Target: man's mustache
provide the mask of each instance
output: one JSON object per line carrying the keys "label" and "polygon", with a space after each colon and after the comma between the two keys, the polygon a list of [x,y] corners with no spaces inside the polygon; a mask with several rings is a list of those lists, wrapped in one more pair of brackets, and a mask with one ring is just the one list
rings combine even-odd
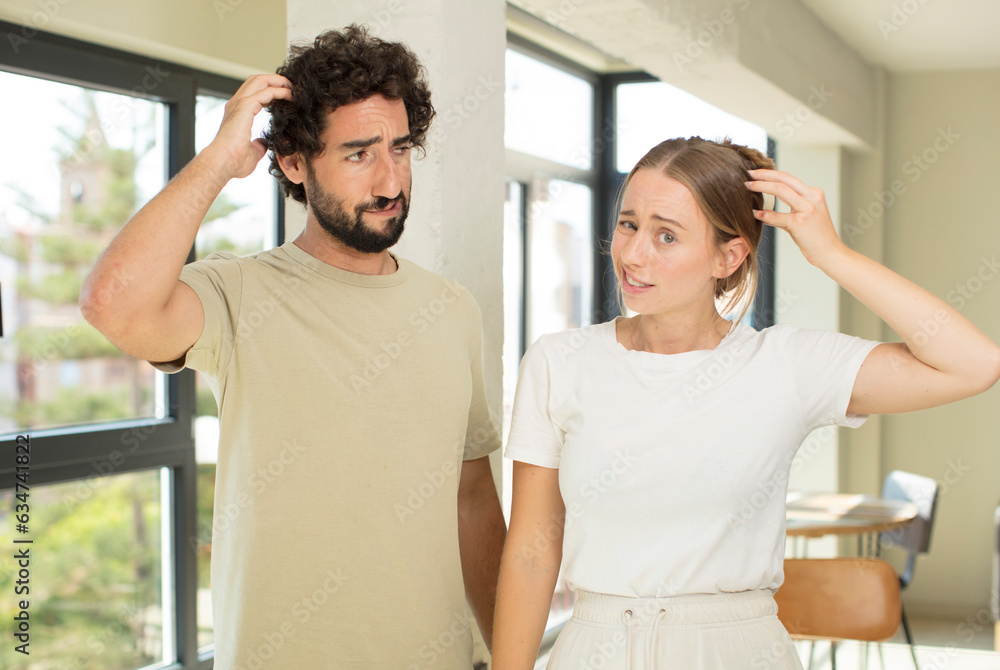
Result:
{"label": "man's mustache", "polygon": [[377,197],[371,201],[359,205],[357,209],[360,211],[382,211],[394,205],[397,201],[405,203],[405,198],[401,192],[399,195],[393,198],[389,198],[382,196]]}

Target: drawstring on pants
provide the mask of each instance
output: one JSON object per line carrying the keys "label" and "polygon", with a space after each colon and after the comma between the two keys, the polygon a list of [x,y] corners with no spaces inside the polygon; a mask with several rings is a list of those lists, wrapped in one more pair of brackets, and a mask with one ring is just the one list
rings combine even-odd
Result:
{"label": "drawstring on pants", "polygon": [[660,623],[666,614],[666,609],[660,608],[653,622],[647,646],[647,657],[650,670],[655,670],[656,664],[656,639],[657,633]]}
{"label": "drawstring on pants", "polygon": [[631,609],[627,609],[622,612],[622,620],[626,627],[626,670],[632,670],[631,656],[632,636],[632,630],[633,612]]}
{"label": "drawstring on pants", "polygon": [[[667,667],[696,668],[703,659],[705,645],[712,650],[713,660],[703,667],[713,670],[727,670],[742,666],[757,653],[773,649],[775,644],[790,645],[788,635],[776,617],[777,607],[769,589],[742,592],[713,594],[687,594],[659,597],[634,597],[579,591],[572,616],[557,639],[549,658],[550,668],[561,670],[578,670],[581,666],[594,667],[613,666],[633,670],[653,670]],[[782,654],[770,670],[803,670],[795,653]],[[594,662],[595,657],[606,662],[600,666]],[[611,654],[616,657],[614,663],[609,663]]]}

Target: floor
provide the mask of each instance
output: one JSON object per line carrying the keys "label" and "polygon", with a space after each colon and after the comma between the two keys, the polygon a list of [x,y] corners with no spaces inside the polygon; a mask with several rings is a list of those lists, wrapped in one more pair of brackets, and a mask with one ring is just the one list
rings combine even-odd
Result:
{"label": "floor", "polygon": [[[920,670],[1000,670],[1000,652],[994,652],[994,627],[992,621],[981,621],[971,618],[966,620],[912,619],[910,623],[916,644],[915,651]],[[857,670],[865,667],[869,670],[914,670],[913,658],[901,629],[894,639],[880,645],[846,641],[838,644],[836,650],[836,667],[840,670]],[[812,670],[827,670],[831,668],[829,642],[817,642],[813,649]],[[810,642],[797,641],[796,645],[804,669],[809,667]],[[547,655],[539,658],[534,670],[544,670],[547,660]],[[864,660],[867,646],[867,666]]]}

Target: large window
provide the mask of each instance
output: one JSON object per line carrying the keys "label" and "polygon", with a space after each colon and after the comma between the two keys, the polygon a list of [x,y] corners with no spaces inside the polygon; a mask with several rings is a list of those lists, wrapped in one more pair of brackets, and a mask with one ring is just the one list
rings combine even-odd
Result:
{"label": "large window", "polygon": [[[596,76],[522,44],[516,44],[506,52],[505,132],[507,181],[504,237],[505,341],[503,356],[505,438],[513,401],[519,363],[525,349],[542,334],[589,325],[595,318],[594,257],[599,245],[595,228],[595,192],[598,182],[594,141],[597,93]],[[554,629],[569,617],[574,597],[560,578],[550,612],[550,627]],[[510,482],[511,464],[504,462],[504,478]],[[509,509],[509,487],[505,487],[505,509]]]}
{"label": "large window", "polygon": [[[122,354],[83,319],[77,304],[81,283],[102,250],[132,215],[215,134],[225,98],[239,86],[238,81],[38,32],[14,49],[0,50],[0,84],[6,93],[0,123],[7,131],[5,160],[0,166],[0,285],[4,326],[0,345],[0,442],[8,446],[0,463],[0,541],[7,549],[0,564],[0,617],[12,622],[20,609],[13,597],[15,580],[23,578],[10,547],[30,549],[29,584],[30,656],[17,653],[10,641],[0,647],[0,667],[132,669],[152,665],[192,668],[211,668],[212,621],[208,588],[216,441],[213,431],[214,399],[196,386],[193,372],[163,376],[146,363]],[[216,249],[247,254],[280,242],[277,188],[263,166],[253,177],[231,184],[211,209],[196,243],[199,258]],[[30,469],[16,470],[15,436],[30,436]],[[0,34],[21,34],[21,27],[0,23]]]}

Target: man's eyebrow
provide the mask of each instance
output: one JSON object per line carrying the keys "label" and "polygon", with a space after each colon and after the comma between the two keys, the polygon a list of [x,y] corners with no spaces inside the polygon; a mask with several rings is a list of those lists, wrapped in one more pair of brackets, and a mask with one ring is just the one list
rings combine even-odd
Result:
{"label": "man's eyebrow", "polygon": [[[376,136],[367,139],[351,140],[345,142],[340,145],[340,149],[350,150],[357,149],[363,149],[371,146],[381,141],[381,136]],[[394,139],[391,146],[397,146],[411,142],[411,135],[408,134]]]}
{"label": "man's eyebrow", "polygon": [[[672,224],[686,231],[686,227],[680,222],[670,218],[653,213],[652,217],[654,220]],[[622,210],[618,216],[628,216],[635,217],[636,215],[635,210]]]}
{"label": "man's eyebrow", "polygon": [[350,140],[345,142],[340,145],[340,149],[362,149],[373,145],[380,141],[380,137],[376,136],[371,138],[355,140]]}

